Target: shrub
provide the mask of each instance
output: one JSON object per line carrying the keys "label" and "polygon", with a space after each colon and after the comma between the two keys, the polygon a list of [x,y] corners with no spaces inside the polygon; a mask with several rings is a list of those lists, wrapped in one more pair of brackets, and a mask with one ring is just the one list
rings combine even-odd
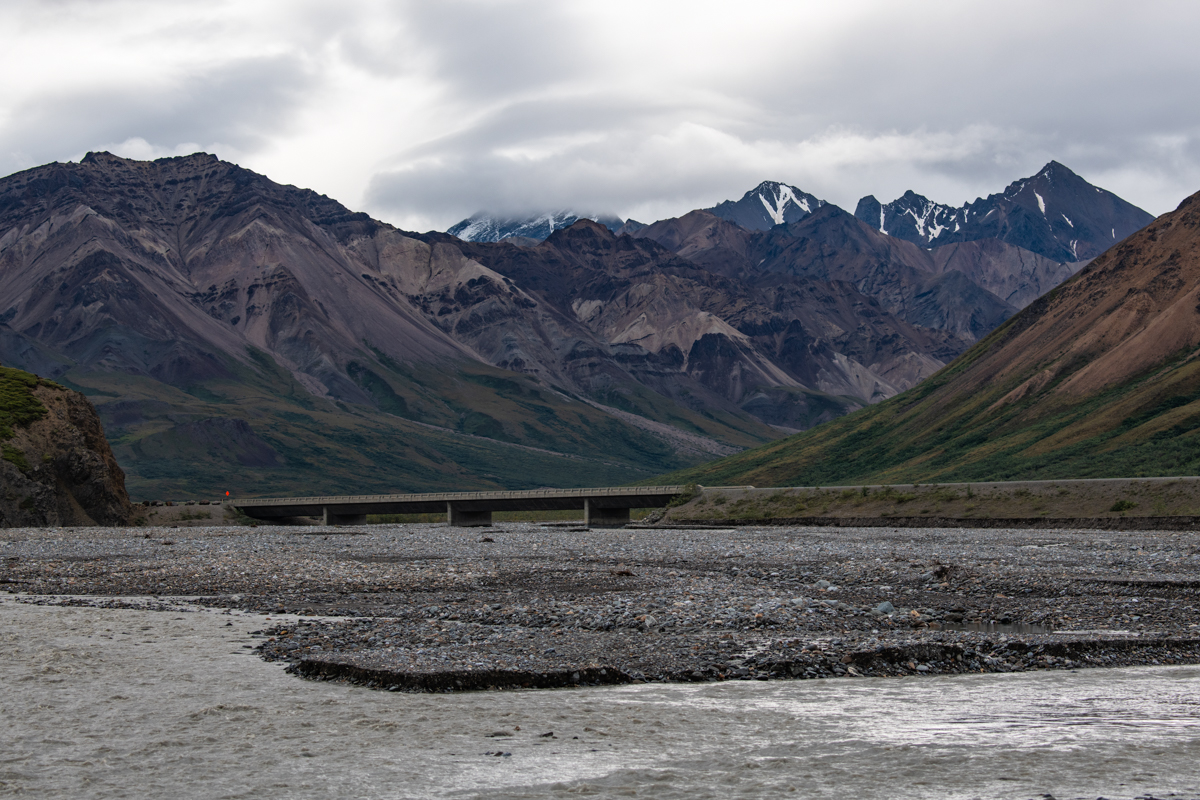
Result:
{"label": "shrub", "polygon": [[23,452],[7,443],[3,445],[3,460],[7,461],[15,465],[24,473],[28,473],[30,469],[30,465],[28,463]]}
{"label": "shrub", "polygon": [[681,506],[689,502],[701,493],[695,483],[690,483],[685,486],[682,492],[674,496],[669,502],[667,508],[673,508]]}
{"label": "shrub", "polygon": [[12,438],[14,428],[23,427],[43,418],[48,410],[31,392],[42,382],[36,375],[11,368],[0,367],[0,439]]}

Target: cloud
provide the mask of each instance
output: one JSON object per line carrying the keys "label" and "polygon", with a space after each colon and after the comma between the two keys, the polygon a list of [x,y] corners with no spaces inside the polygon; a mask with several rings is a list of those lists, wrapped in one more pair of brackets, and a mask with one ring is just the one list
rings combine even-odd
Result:
{"label": "cloud", "polygon": [[[1200,108],[1179,101],[1199,76],[1185,19],[1195,23],[1197,12],[1177,3],[1136,9],[1111,3],[1091,4],[848,4],[840,14],[800,4],[765,18],[763,3],[750,3],[736,14],[700,7],[678,26],[668,5],[631,6],[609,5],[614,25],[594,24],[586,33],[563,23],[553,50],[540,52],[537,39],[520,41],[521,64],[510,73],[495,58],[448,58],[437,65],[450,102],[461,103],[468,125],[402,150],[372,177],[364,198],[371,211],[413,226],[443,227],[481,208],[504,213],[563,207],[605,210],[652,219],[737,196],[763,179],[786,180],[850,209],[864,193],[890,199],[911,188],[945,202],[962,203],[1032,173],[1053,158],[1160,214],[1200,186]],[[528,70],[529,63],[559,63],[564,39],[572,41],[589,70]]]}
{"label": "cloud", "polygon": [[1157,214],[1200,187],[1200,107],[1190,102],[1200,71],[1193,53],[1200,8],[1191,3],[1045,2],[899,4],[877,0],[838,3],[748,0],[731,7],[727,2],[492,0],[324,3],[313,0],[189,0],[168,4],[131,0],[39,2],[15,0],[0,9],[0,169],[11,170],[104,148],[141,158],[205,148],[282,182],[307,186],[407,228],[443,228],[482,208],[503,214],[563,207],[654,219],[736,197],[763,179],[785,180],[848,208],[868,192],[886,201],[910,188],[944,202],[960,203],[997,190],[1054,159]]}
{"label": "cloud", "polygon": [[[464,145],[431,148],[429,153],[400,168],[376,175],[367,191],[368,204],[389,216],[430,223],[483,208],[516,214],[544,209],[570,208],[606,212],[647,220],[708,206],[739,195],[766,178],[785,180],[852,209],[857,198],[872,191],[898,194],[917,180],[949,192],[960,191],[977,173],[994,171],[1011,180],[1013,168],[995,164],[996,154],[1017,151],[1019,134],[983,126],[970,126],[955,132],[874,133],[835,128],[799,141],[743,138],[711,127],[681,121],[669,130],[637,129],[574,138],[564,135],[533,139],[491,149],[475,149],[476,134]],[[1028,154],[1028,143],[1021,141],[1020,155]]]}
{"label": "cloud", "polygon": [[263,148],[273,136],[285,135],[288,122],[312,80],[292,56],[276,56],[238,60],[158,85],[79,90],[70,87],[56,94],[30,99],[12,109],[9,123],[3,127],[2,141],[23,143],[26,152],[44,160],[76,155],[117,142],[148,142],[151,152],[176,152],[182,144],[200,142],[213,147],[223,145],[239,153]]}

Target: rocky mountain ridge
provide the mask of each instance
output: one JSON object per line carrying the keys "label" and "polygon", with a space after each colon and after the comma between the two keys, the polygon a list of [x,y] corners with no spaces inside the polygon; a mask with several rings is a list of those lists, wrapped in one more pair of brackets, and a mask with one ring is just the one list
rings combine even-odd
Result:
{"label": "rocky mountain ridge", "polygon": [[885,483],[1193,475],[1200,466],[1200,232],[1200,192],[1091,262],[1085,269],[1023,310],[938,374],[904,394],[812,431],[676,475],[671,479],[763,485],[824,485],[844,483]]}
{"label": "rocky mountain ridge", "polygon": [[[536,247],[465,242],[448,236],[404,234],[321,198],[201,155],[145,164],[93,153],[79,165],[61,165],[9,179],[10,230],[0,242],[0,297],[8,297],[5,333],[22,356],[115,369],[185,387],[257,367],[247,348],[268,355],[311,394],[335,401],[405,410],[415,420],[431,413],[429,403],[403,393],[386,376],[390,363],[477,359],[637,413],[662,400],[631,400],[639,386],[699,413],[724,412],[737,430],[757,418],[800,428],[856,405],[889,396],[936,370],[966,343],[889,319],[867,298],[836,283],[771,279],[758,288],[720,277],[643,240],[619,239],[597,224],[579,222]],[[36,259],[44,270],[55,266],[61,236],[72,254],[48,276],[22,267]],[[753,417],[740,405],[756,397]],[[43,224],[58,235],[39,239]],[[857,308],[876,321],[864,326]]]}
{"label": "rocky mountain ridge", "polygon": [[[921,274],[921,279],[907,281],[911,293],[940,295],[953,306],[977,306],[974,320],[954,322],[962,314],[927,307],[922,315],[905,317],[911,322],[941,328],[950,327],[972,339],[995,326],[1006,314],[995,310],[993,295],[1010,311],[1020,309],[1081,268],[1092,257],[1153,219],[1150,215],[1086,181],[1057,162],[1051,162],[1032,177],[1015,181],[1004,191],[959,208],[938,204],[910,191],[885,207],[869,196],[861,200],[854,216],[887,238],[863,248],[863,234],[849,232],[842,210],[790,184],[767,180],[738,200],[647,225],[630,219],[614,232],[652,239],[681,256],[727,276],[753,281],[763,271],[814,275],[813,264],[862,260],[865,248],[883,275],[868,281],[860,270],[850,269],[847,279],[869,294],[890,282],[886,263],[897,260]],[[790,264],[776,252],[798,237],[807,239],[799,264]],[[812,217],[822,220],[822,225],[782,232],[773,228],[792,226]],[[890,310],[904,313],[900,306],[875,294]],[[924,254],[891,240],[916,244]],[[715,225],[710,216],[730,224]],[[949,273],[960,272],[967,282]]]}
{"label": "rocky mountain ridge", "polygon": [[1013,182],[1003,191],[958,207],[939,204],[911,191],[884,205],[870,195],[859,200],[854,215],[887,235],[928,247],[993,238],[1057,262],[1088,261],[1151,222],[1154,217],[1113,194],[1091,184],[1055,160],[1050,162],[1033,176]]}
{"label": "rocky mountain ridge", "polygon": [[[543,375],[596,394],[611,380],[617,364],[644,385],[678,402],[716,409],[749,411],[759,418],[784,427],[807,427],[822,418],[891,394],[931,373],[966,345],[951,335],[914,327],[894,318],[869,298],[840,282],[776,279],[753,285],[718,275],[643,238],[618,237],[595,223],[580,222],[534,248],[463,246],[463,253],[540,298],[540,308],[558,313],[541,317],[554,333],[539,328],[532,336],[522,333],[529,315],[504,312],[512,322],[501,337],[495,329],[467,341],[493,364]],[[501,318],[493,300],[486,311],[472,309],[469,315]],[[469,312],[449,309],[447,319]],[[568,347],[546,346],[563,341]]]}

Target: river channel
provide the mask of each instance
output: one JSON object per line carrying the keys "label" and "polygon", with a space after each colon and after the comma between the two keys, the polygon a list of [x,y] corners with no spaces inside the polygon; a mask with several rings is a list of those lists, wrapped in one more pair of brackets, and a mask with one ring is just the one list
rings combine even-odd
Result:
{"label": "river channel", "polygon": [[250,632],[270,624],[255,615],[192,608],[168,611],[39,606],[4,596],[0,602],[0,795],[87,798],[115,797],[532,798],[564,797],[749,798],[787,796],[814,798],[1069,798],[1200,797],[1200,667],[1147,667],[968,676],[640,685],[603,688],[426,695],[394,693],[296,678],[253,654]]}

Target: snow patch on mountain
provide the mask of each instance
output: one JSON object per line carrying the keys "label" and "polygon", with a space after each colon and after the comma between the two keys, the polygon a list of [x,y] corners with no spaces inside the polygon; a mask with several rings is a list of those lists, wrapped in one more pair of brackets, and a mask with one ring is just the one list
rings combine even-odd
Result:
{"label": "snow patch on mountain", "polygon": [[524,217],[514,218],[499,217],[481,212],[450,227],[446,232],[465,241],[482,242],[495,242],[515,237],[542,241],[555,231],[569,227],[580,219],[591,219],[614,231],[623,225],[624,221],[612,215],[592,215],[563,210]]}
{"label": "snow patch on mountain", "polygon": [[776,224],[784,224],[785,220],[784,215],[789,203],[800,208],[807,213],[811,213],[811,208],[809,202],[802,194],[798,198],[794,187],[776,183],[773,199],[769,200],[761,192],[758,196],[771,218]]}
{"label": "snow patch on mountain", "polygon": [[773,181],[764,181],[737,201],[726,201],[705,210],[749,230],[767,230],[776,225],[798,222],[827,203],[793,186]]}
{"label": "snow patch on mountain", "polygon": [[[1059,262],[1076,262],[1096,257],[1115,241],[1122,239],[1152,221],[1152,216],[1112,194],[1092,185],[1061,164],[1052,161],[1032,177],[1013,181],[1000,193],[977,199],[958,208],[941,205],[910,191],[890,203],[882,204],[871,195],[860,200],[855,216],[889,235],[926,247],[994,238]],[[1056,217],[1050,220],[1049,209],[1053,205]],[[1059,215],[1068,227],[1064,230],[1058,220]],[[1109,227],[1109,237],[1102,235],[1105,227]],[[1116,226],[1123,230],[1118,236]]]}

